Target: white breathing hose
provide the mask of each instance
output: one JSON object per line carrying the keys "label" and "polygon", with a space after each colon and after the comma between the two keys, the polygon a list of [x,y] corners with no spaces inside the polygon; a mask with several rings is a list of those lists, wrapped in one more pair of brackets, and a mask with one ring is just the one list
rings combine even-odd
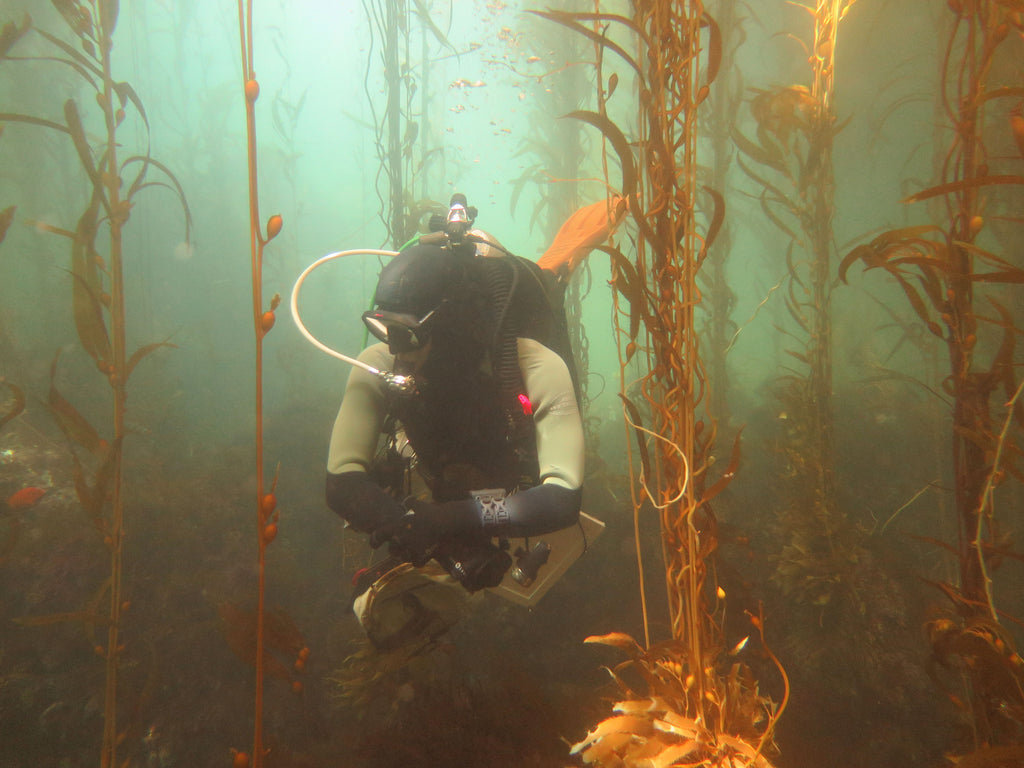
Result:
{"label": "white breathing hose", "polygon": [[344,362],[363,369],[376,376],[389,377],[394,375],[379,370],[359,360],[341,353],[331,348],[314,337],[301,320],[298,308],[298,299],[301,288],[305,280],[312,271],[328,261],[352,255],[371,255],[392,257],[398,254],[393,251],[370,249],[355,249],[327,254],[314,262],[302,272],[296,281],[291,293],[290,304],[291,314],[296,327],[309,342],[322,351]]}

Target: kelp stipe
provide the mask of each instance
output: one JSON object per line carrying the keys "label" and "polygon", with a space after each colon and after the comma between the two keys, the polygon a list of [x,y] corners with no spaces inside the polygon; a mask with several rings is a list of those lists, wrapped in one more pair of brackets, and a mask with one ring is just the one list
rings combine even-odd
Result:
{"label": "kelp stipe", "polygon": [[960,692],[949,695],[971,726],[970,739],[955,748],[972,754],[963,763],[1002,764],[1019,761],[1024,749],[1020,737],[1024,723],[1024,666],[1011,635],[1000,623],[1007,615],[997,607],[993,587],[994,571],[1002,559],[1022,557],[1011,549],[995,515],[994,490],[1010,480],[1024,480],[1017,464],[1024,410],[1014,355],[1021,326],[1019,307],[988,295],[985,303],[978,302],[980,292],[1008,294],[1024,282],[1024,269],[981,245],[993,220],[1020,238],[1022,220],[1017,212],[999,215],[1007,190],[1024,185],[1024,121],[1020,114],[1024,88],[990,83],[1001,67],[1014,78],[1021,70],[1007,37],[1024,32],[1024,21],[1012,5],[995,0],[950,1],[947,6],[953,17],[940,68],[941,104],[953,136],[938,173],[938,183],[910,196],[903,202],[941,201],[945,220],[892,230],[849,252],[840,266],[841,279],[858,260],[867,269],[882,269],[900,286],[923,328],[946,345],[950,369],[940,388],[951,401],[951,454],[958,541],[954,544],[927,539],[956,556],[958,583],[932,582],[951,601],[949,614],[930,621],[928,629],[935,660],[948,670],[947,684]]}
{"label": "kelp stipe", "polygon": [[[696,278],[724,218],[724,200],[717,190],[697,190],[697,110],[709,93],[720,64],[721,34],[700,2],[634,2],[634,15],[543,12],[539,14],[585,35],[629,68],[637,86],[638,152],[601,103],[600,112],[576,111],[571,115],[599,129],[620,162],[622,191],[637,232],[637,255],[632,261],[618,247],[603,248],[611,257],[616,301],[624,415],[637,441],[640,468],[631,467],[635,521],[648,500],[659,513],[668,592],[672,640],[645,647],[620,632],[589,639],[623,649],[631,658],[611,672],[626,696],[607,719],[572,749],[586,762],[608,765],[685,762],[692,765],[770,765],[764,754],[771,746],[775,721],[785,704],[776,709],[759,691],[747,665],[727,657],[722,632],[726,593],[714,584],[711,560],[717,546],[715,517],[709,503],[733,479],[739,463],[739,439],[735,441],[728,467],[714,479],[709,478],[716,425],[697,411],[706,406],[706,385],[694,319],[700,297]],[[646,370],[635,385],[627,384],[627,365],[645,358]],[[635,57],[614,39],[614,33],[632,33],[640,52]],[[639,673],[648,690],[636,692],[621,672],[628,667]],[[708,206],[699,232],[697,211],[699,204]],[[760,639],[761,616],[748,616]],[[601,22],[598,30],[584,25],[591,20]],[[738,655],[746,641],[732,649]]]}
{"label": "kelp stipe", "polygon": [[[250,620],[234,606],[222,604],[220,612],[227,628],[227,638],[240,637],[253,649],[251,660],[255,668],[254,725],[252,764],[255,768],[262,766],[266,752],[263,736],[264,681],[269,664],[272,673],[278,663],[268,652],[268,614],[265,601],[267,547],[277,538],[280,515],[275,494],[277,476],[267,488],[264,450],[263,375],[263,339],[275,325],[280,297],[275,293],[268,306],[263,303],[263,263],[265,246],[281,232],[283,218],[276,214],[269,217],[264,231],[260,221],[255,108],[260,91],[253,64],[253,0],[238,0],[242,83],[246,120],[252,316],[255,341],[255,432],[256,478],[257,607]],[[285,648],[275,642],[270,646],[290,653],[298,643],[302,667],[308,654],[297,630],[288,630]],[[245,752],[234,750],[235,768],[249,765],[249,757]],[[302,693],[302,683],[296,679],[291,686],[295,693]],[[299,641],[290,640],[294,633]]]}
{"label": "kelp stipe", "polygon": [[[26,400],[24,391],[13,383],[6,380],[4,376],[0,375],[0,386],[8,390],[9,394],[5,394],[0,401],[0,429],[17,417],[25,410]],[[4,563],[7,557],[13,549],[19,538],[21,529],[21,522],[19,516],[15,514],[8,514],[4,523],[5,531],[0,538],[0,564]],[[4,223],[0,220],[0,242],[1,244],[6,230]],[[9,210],[13,213],[13,205]]]}
{"label": "kelp stipe", "polygon": [[[732,340],[738,332],[738,327],[731,317],[736,304],[736,295],[730,285],[725,271],[733,246],[731,221],[726,217],[709,252],[710,257],[706,268],[701,273],[702,292],[706,300],[707,319],[701,331],[707,352],[708,401],[707,410],[729,437],[733,427],[729,402],[730,377],[727,360]],[[734,156],[730,134],[741,106],[743,89],[742,75],[736,63],[736,54],[745,36],[739,0],[719,0],[712,9],[722,35],[720,73],[709,95],[710,114],[702,116],[701,130],[710,137],[709,187],[721,191],[727,189],[727,178]]]}
{"label": "kelp stipe", "polygon": [[[440,210],[428,197],[428,190],[441,179],[428,179],[428,169],[443,153],[440,147],[430,147],[431,133],[429,129],[430,59],[426,54],[430,38],[443,48],[455,49],[432,19],[429,4],[417,1],[413,6],[404,0],[374,0],[363,7],[368,11],[370,30],[364,88],[372,117],[376,155],[381,164],[375,182],[380,205],[380,216],[387,233],[386,243],[397,250],[419,231],[422,217]],[[378,108],[370,94],[369,78],[373,68],[375,50],[379,44],[383,64],[385,104],[378,118]],[[413,19],[419,20],[423,57],[417,60],[409,45]],[[421,190],[418,198],[415,192],[418,186]]]}
{"label": "kelp stipe", "polygon": [[[63,105],[64,124],[27,114],[0,114],[0,121],[22,123],[67,134],[93,190],[73,232],[38,222],[36,227],[71,240],[72,309],[79,341],[109,385],[112,399],[112,438],[108,442],[55,386],[59,352],[52,362],[47,406],[71,445],[76,493],[110,553],[110,575],[95,594],[86,611],[26,619],[27,625],[45,625],[64,620],[84,622],[93,637],[97,626],[108,628],[105,644],[95,642],[96,654],[105,660],[104,727],[101,750],[101,767],[119,766],[117,750],[129,731],[118,727],[118,677],[125,646],[121,643],[122,614],[129,604],[123,593],[123,563],[125,528],[123,453],[126,436],[127,384],[136,366],[152,351],[172,345],[166,342],[148,343],[128,354],[125,302],[123,231],[139,192],[154,183],[173,189],[184,207],[187,242],[192,219],[181,187],[171,170],[149,155],[148,120],[142,102],[129,82],[115,80],[110,59],[120,6],[117,0],[55,3],[76,39],[73,45],[33,25],[27,14],[21,26],[10,23],[3,29],[0,58],[10,61],[38,61],[65,65],[79,77],[79,85],[92,89],[105,129],[97,152],[89,141],[76,98],[68,98]],[[130,109],[142,121],[147,139],[146,153],[118,159],[123,145],[116,136]],[[31,29],[50,47],[49,56],[15,57],[10,52]],[[97,239],[105,223],[110,236],[106,260],[97,251]],[[147,174],[156,170],[164,181],[147,181]],[[109,599],[106,614],[99,609],[105,595]]]}
{"label": "kelp stipe", "polygon": [[736,162],[760,188],[761,207],[767,217],[790,240],[785,257],[787,275],[783,282],[787,310],[797,329],[789,335],[801,346],[784,350],[798,366],[776,381],[774,389],[786,416],[787,436],[782,449],[792,490],[778,517],[788,539],[773,577],[785,594],[820,613],[857,598],[850,585],[849,574],[863,554],[862,535],[840,507],[836,488],[832,367],[833,206],[834,192],[832,151],[834,138],[841,130],[833,104],[835,60],[839,26],[855,0],[819,0],[811,9],[815,26],[810,47],[811,86],[793,85],[766,90],[755,89],[750,108],[757,125],[755,140],[734,131],[734,142],[743,155]]}

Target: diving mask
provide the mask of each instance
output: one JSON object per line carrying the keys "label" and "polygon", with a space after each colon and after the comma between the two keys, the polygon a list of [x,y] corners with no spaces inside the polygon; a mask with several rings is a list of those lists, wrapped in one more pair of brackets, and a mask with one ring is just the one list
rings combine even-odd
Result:
{"label": "diving mask", "polygon": [[392,355],[420,350],[429,340],[428,322],[436,312],[436,308],[418,319],[413,315],[382,310],[371,310],[364,312],[362,319],[367,328],[374,337],[387,344]]}

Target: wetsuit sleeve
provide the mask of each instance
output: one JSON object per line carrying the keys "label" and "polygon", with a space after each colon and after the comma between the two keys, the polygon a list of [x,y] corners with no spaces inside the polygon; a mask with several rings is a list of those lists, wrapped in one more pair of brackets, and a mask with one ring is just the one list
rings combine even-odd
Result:
{"label": "wetsuit sleeve", "polygon": [[526,390],[534,411],[540,479],[542,484],[551,484],[572,490],[581,489],[584,473],[584,437],[581,417],[570,373],[565,363],[559,355],[533,339],[519,338],[518,343],[520,365]]}
{"label": "wetsuit sleeve", "polygon": [[[383,523],[392,521],[404,514],[405,509],[367,476],[367,471],[376,453],[385,413],[385,399],[383,390],[377,378],[360,368],[352,368],[343,399],[332,431],[327,465],[326,496],[328,506],[357,530],[364,532],[372,531]],[[375,344],[359,354],[359,359],[378,369],[391,369],[392,361],[385,344]]]}
{"label": "wetsuit sleeve", "polygon": [[506,536],[521,537],[545,534],[571,526],[578,521],[582,497],[581,488],[584,470],[584,444],[582,422],[570,374],[564,361],[556,353],[534,340],[519,338],[518,343],[519,359],[527,395],[533,407],[541,485],[494,501],[482,502],[475,500],[448,502],[449,512],[472,528],[479,524],[487,536]]}

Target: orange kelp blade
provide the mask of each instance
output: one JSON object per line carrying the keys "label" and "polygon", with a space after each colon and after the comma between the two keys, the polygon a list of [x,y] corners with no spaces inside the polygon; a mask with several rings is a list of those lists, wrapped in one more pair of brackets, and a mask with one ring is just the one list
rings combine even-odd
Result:
{"label": "orange kelp blade", "polygon": [[579,209],[563,224],[556,236],[554,241],[537,262],[540,267],[559,274],[570,275],[593,248],[604,243],[615,230],[625,215],[627,208],[627,199],[621,196],[615,195],[610,199],[597,202]]}

